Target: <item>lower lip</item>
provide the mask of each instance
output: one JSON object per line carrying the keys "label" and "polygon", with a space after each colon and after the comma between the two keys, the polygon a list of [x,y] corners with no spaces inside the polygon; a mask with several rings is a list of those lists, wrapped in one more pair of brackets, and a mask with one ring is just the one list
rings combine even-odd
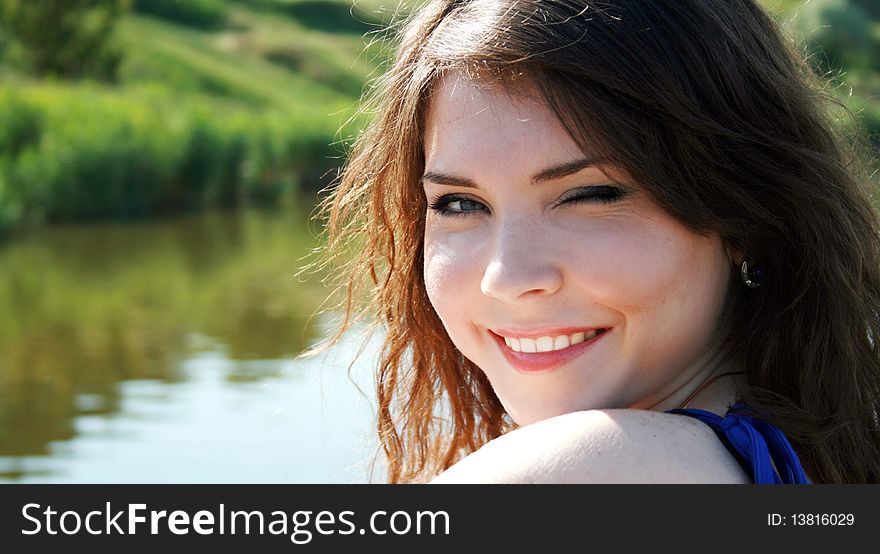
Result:
{"label": "lower lip", "polygon": [[517,370],[524,373],[533,373],[551,371],[583,353],[608,334],[611,329],[606,329],[605,331],[597,334],[592,338],[576,345],[560,350],[533,353],[517,352],[508,347],[503,337],[491,332],[490,333],[496,341],[508,362]]}

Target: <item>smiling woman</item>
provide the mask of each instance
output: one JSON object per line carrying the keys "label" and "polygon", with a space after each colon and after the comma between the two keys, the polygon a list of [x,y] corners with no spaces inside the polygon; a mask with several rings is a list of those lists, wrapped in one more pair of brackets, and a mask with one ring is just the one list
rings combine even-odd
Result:
{"label": "smiling woman", "polygon": [[347,314],[354,315],[365,284],[374,296],[364,313],[383,326],[387,337],[379,369],[379,430],[392,482],[872,482],[880,481],[880,355],[872,339],[880,330],[880,244],[876,217],[843,140],[835,135],[819,85],[779,34],[771,19],[750,0],[639,1],[437,0],[424,7],[404,26],[398,57],[375,96],[376,118],[354,149],[342,178],[324,205],[331,253],[356,244],[361,255],[341,270],[347,277]]}
{"label": "smiling woman", "polygon": [[[718,329],[732,263],[716,233],[706,237],[694,233],[668,215],[631,179],[609,180],[615,168],[582,164],[584,154],[539,97],[511,96],[502,89],[484,89],[458,72],[449,72],[438,84],[429,109],[424,145],[426,171],[422,180],[428,202],[424,238],[424,277],[427,294],[453,344],[486,374],[506,412],[520,425],[580,410],[610,407],[673,409],[700,383],[723,368]],[[687,279],[680,272],[689,267]]]}

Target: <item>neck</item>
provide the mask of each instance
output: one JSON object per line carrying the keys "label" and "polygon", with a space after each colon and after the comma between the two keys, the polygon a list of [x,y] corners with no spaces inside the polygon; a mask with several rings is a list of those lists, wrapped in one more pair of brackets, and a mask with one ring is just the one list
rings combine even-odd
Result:
{"label": "neck", "polygon": [[744,378],[744,371],[733,371],[716,374],[700,385],[683,404],[682,408],[697,408],[723,415],[736,400],[738,387]]}
{"label": "neck", "polygon": [[697,373],[671,393],[648,409],[659,411],[664,411],[676,408],[696,408],[723,415],[732,404],[736,402],[738,388],[745,383],[745,375],[741,368],[731,360],[729,356],[718,353],[709,363],[705,365],[703,370]]}

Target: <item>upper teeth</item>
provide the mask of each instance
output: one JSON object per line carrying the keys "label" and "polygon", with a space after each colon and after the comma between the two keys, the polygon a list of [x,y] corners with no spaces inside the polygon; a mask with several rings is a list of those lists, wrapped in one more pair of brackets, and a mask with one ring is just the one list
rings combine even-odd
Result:
{"label": "upper teeth", "polygon": [[543,336],[536,339],[504,337],[504,340],[508,347],[517,352],[524,352],[529,353],[561,350],[573,345],[579,344],[596,336],[599,330],[593,330],[588,332],[579,332],[571,335],[549,336]]}

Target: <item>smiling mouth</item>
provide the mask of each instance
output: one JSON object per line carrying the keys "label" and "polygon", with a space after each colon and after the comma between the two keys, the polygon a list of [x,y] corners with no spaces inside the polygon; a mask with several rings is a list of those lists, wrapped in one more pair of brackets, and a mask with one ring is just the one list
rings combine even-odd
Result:
{"label": "smiling mouth", "polygon": [[547,335],[536,338],[516,337],[512,337],[502,336],[505,343],[513,352],[540,353],[564,350],[576,345],[592,339],[598,335],[604,333],[607,329],[594,329],[586,332],[582,331],[570,334],[552,335]]}
{"label": "smiling mouth", "polygon": [[572,333],[548,333],[537,337],[511,336],[512,332],[490,332],[507,360],[515,369],[525,373],[531,373],[551,370],[578,356],[600,340],[612,329],[608,328],[595,328],[588,330],[579,330]]}

